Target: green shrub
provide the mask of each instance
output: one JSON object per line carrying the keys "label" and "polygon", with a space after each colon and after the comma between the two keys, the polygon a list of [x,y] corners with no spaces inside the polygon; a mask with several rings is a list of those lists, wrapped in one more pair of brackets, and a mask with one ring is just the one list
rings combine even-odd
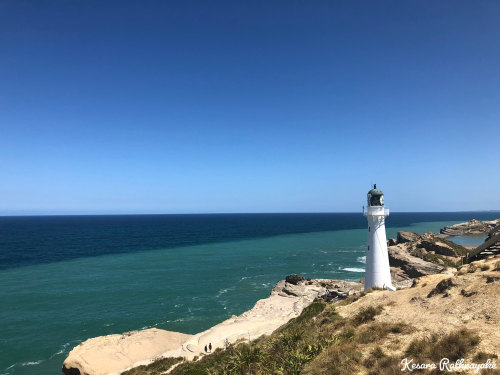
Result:
{"label": "green shrub", "polygon": [[404,333],[410,332],[409,326],[403,323],[399,323],[373,322],[373,323],[366,325],[361,328],[359,328],[356,334],[356,338],[357,342],[364,344],[373,343],[385,338],[388,334],[393,333]]}

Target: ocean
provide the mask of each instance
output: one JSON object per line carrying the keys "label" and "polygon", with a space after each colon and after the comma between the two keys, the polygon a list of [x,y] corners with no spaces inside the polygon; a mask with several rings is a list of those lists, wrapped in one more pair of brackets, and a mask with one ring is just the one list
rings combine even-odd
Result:
{"label": "ocean", "polygon": [[[81,342],[92,337],[153,327],[187,333],[196,333],[251,308],[258,299],[267,297],[275,283],[293,273],[301,273],[304,277],[358,280],[364,276],[366,233],[366,219],[359,213],[316,214],[255,214],[67,216],[0,217],[0,375],[61,375],[61,366],[70,350]],[[438,231],[441,227],[472,219],[492,220],[500,216],[499,212],[458,212],[454,213],[391,213],[386,222],[387,237],[396,237],[397,231],[406,230],[417,232]]]}

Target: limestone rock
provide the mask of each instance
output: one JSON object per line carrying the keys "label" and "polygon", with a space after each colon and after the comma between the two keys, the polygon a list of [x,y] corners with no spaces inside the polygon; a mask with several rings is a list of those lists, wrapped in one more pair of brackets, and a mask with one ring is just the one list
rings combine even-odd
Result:
{"label": "limestone rock", "polygon": [[282,290],[282,292],[288,295],[294,296],[297,297],[305,295],[306,287],[304,284],[298,284],[300,285],[293,284],[286,282]]}
{"label": "limestone rock", "polygon": [[416,233],[410,232],[406,232],[402,231],[397,233],[397,241],[398,243],[402,243],[413,242],[418,240],[420,236]]}
{"label": "limestone rock", "polygon": [[414,278],[432,274],[440,273],[444,271],[445,267],[429,262],[414,256],[409,253],[406,248],[400,245],[392,246],[388,248],[390,266],[394,267],[398,267],[409,277]]}
{"label": "limestone rock", "polygon": [[395,282],[405,281],[411,278],[400,268],[398,267],[390,267],[391,279],[393,282],[393,286]]}
{"label": "limestone rock", "polygon": [[129,368],[143,364],[149,363],[151,359],[155,358],[163,353],[181,346],[186,341],[192,336],[190,335],[153,328],[140,331],[136,331],[93,338],[86,340],[71,351],[63,364],[62,373],[65,375],[95,375],[119,373]]}
{"label": "limestone rock", "polygon": [[392,246],[397,245],[397,240],[393,238],[389,238],[387,242],[388,247],[389,246]]}
{"label": "limestone rock", "polygon": [[424,238],[417,247],[422,248],[428,251],[431,251],[437,254],[455,257],[460,256],[454,248],[448,244],[438,239],[432,238]]}

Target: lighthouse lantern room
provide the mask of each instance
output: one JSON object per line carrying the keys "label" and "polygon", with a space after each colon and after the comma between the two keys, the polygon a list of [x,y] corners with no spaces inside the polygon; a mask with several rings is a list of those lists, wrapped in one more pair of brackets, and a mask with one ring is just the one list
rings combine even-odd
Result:
{"label": "lighthouse lantern room", "polygon": [[395,287],[392,285],[390,271],[385,226],[385,217],[389,215],[389,210],[384,207],[384,196],[382,191],[376,188],[376,183],[367,195],[367,207],[363,209],[363,213],[368,221],[367,250],[366,259],[365,290],[375,287],[382,288],[394,291]]}

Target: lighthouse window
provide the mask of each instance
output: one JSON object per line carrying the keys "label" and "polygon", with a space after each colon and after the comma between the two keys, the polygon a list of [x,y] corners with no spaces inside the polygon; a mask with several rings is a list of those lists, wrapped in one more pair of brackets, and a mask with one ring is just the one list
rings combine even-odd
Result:
{"label": "lighthouse window", "polygon": [[370,246],[368,244],[368,250],[370,250]]}
{"label": "lighthouse window", "polygon": [[369,228],[369,233],[370,231],[370,226]]}

